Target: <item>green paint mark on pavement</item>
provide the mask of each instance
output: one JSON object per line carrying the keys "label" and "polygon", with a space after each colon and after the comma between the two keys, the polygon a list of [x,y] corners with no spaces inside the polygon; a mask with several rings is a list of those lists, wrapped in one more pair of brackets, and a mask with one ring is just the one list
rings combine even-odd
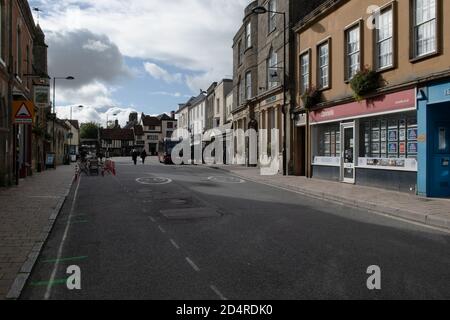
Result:
{"label": "green paint mark on pavement", "polygon": [[34,287],[41,286],[46,286],[50,285],[50,286],[66,284],[68,279],[68,278],[64,279],[56,279],[53,281],[43,281],[33,282],[32,281],[31,286],[36,286]]}

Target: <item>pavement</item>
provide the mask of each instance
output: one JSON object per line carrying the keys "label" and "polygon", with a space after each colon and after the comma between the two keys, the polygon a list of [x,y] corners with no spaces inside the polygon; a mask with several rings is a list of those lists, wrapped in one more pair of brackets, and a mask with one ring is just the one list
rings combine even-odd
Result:
{"label": "pavement", "polygon": [[[77,300],[81,299],[224,300],[337,299],[450,299],[450,233],[369,212],[364,209],[305,196],[296,192],[238,177],[230,173],[201,166],[165,166],[152,159],[145,165],[132,166],[130,159],[117,159],[117,176],[93,177],[82,176],[71,191],[21,296],[21,299]],[[382,290],[369,290],[367,285],[369,266],[380,266]],[[77,268],[81,289],[69,290],[67,282]]]}
{"label": "pavement", "polygon": [[18,298],[41,250],[51,230],[55,220],[63,204],[71,186],[75,170],[73,166],[61,166],[55,170],[51,170],[40,173],[21,181],[19,186],[0,190],[0,300]]}
{"label": "pavement", "polygon": [[410,194],[356,185],[346,184],[335,182],[316,179],[308,179],[304,177],[288,176],[277,175],[273,176],[261,176],[259,168],[250,168],[242,166],[232,165],[230,166],[215,166],[215,168],[220,169],[243,178],[300,193],[307,196],[376,212],[446,230],[450,230],[450,199],[437,199],[420,197]]}

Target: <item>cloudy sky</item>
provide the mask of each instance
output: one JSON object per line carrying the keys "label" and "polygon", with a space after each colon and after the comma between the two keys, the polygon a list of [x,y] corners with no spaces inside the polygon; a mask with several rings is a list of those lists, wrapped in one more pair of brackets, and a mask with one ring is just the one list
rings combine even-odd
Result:
{"label": "cloudy sky", "polygon": [[232,39],[242,21],[244,8],[250,0],[43,0],[29,0],[30,6],[41,10],[39,21],[46,35],[49,48],[49,71],[51,76],[74,76],[76,81],[57,81],[57,107],[59,117],[68,117],[70,105],[84,105],[83,109],[74,108],[74,117],[83,122],[87,121],[106,122],[106,113],[112,119],[114,114],[119,112],[118,118],[122,124],[127,120],[130,111],[158,114],[176,109],[179,103],[185,102],[190,96],[198,94],[200,89],[206,90],[210,83],[232,75]]}

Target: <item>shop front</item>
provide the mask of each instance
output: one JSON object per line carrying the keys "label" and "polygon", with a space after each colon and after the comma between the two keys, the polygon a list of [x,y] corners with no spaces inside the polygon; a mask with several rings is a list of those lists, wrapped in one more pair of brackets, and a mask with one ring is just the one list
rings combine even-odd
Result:
{"label": "shop front", "polygon": [[415,89],[379,96],[370,100],[339,105],[310,113],[310,120],[312,135],[312,171],[315,178],[338,181],[346,183],[370,186],[399,191],[415,193],[417,182],[418,158],[418,130]]}
{"label": "shop front", "polygon": [[418,100],[419,144],[419,166],[418,189],[419,195],[431,197],[450,197],[450,81],[434,83],[424,88],[419,88],[417,96]]}

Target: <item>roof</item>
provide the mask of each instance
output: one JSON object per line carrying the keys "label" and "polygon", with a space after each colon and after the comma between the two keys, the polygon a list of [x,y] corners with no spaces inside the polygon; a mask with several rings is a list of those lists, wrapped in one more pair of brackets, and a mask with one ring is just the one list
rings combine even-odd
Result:
{"label": "roof", "polygon": [[114,129],[101,129],[100,134],[100,138],[103,140],[122,140],[120,141],[129,140],[134,140],[134,133],[132,129],[123,129],[118,128]]}
{"label": "roof", "polygon": [[171,118],[173,117],[171,117],[164,113],[164,114],[159,115],[158,117],[160,121],[175,121],[175,120]]}
{"label": "roof", "polygon": [[191,99],[189,104],[191,105],[189,106],[195,106],[199,104],[205,100],[207,96],[202,93],[196,97]]}
{"label": "roof", "polygon": [[135,127],[134,125],[133,131],[134,129],[134,134],[138,136],[142,136],[144,135],[144,131],[142,126],[140,125],[136,125]]}
{"label": "roof", "polygon": [[78,120],[68,120],[68,121],[72,126],[73,127],[78,130],[80,129]]}
{"label": "roof", "polygon": [[148,116],[143,115],[142,118],[142,122],[144,126],[161,126],[161,121],[158,117]]}

